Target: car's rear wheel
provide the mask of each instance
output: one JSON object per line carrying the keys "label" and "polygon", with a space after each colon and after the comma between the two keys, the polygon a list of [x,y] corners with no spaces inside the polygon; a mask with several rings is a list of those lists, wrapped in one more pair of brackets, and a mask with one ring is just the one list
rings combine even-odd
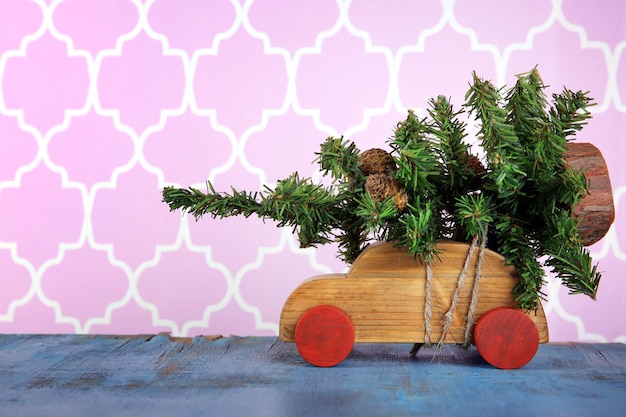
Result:
{"label": "car's rear wheel", "polygon": [[474,327],[474,343],[482,357],[493,366],[503,369],[516,369],[522,367],[532,360],[537,351],[539,343],[539,336],[537,328],[531,318],[519,309],[501,307],[493,309],[483,314]]}
{"label": "car's rear wheel", "polygon": [[354,344],[355,334],[352,322],[348,316],[340,309],[329,305],[320,305],[307,310],[298,320],[295,330],[295,338],[296,346],[301,356],[312,365],[320,367],[332,367],[342,362],[350,353]]}

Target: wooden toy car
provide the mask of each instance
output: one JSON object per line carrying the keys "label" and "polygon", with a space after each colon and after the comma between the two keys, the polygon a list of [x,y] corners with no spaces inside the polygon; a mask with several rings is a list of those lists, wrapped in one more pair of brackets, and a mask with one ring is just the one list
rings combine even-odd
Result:
{"label": "wooden toy car", "polygon": [[[362,252],[346,274],[328,274],[310,278],[293,291],[284,304],[280,317],[279,339],[286,342],[294,342],[303,358],[313,365],[324,367],[333,366],[343,361],[351,351],[354,343],[435,343],[474,344],[483,358],[496,367],[510,369],[522,367],[534,357],[540,343],[548,342],[548,329],[545,315],[540,303],[536,311],[520,311],[513,293],[518,281],[514,267],[505,265],[503,256],[485,248],[479,283],[475,286],[475,271],[479,250],[469,259],[468,272],[461,287],[459,279],[468,254],[469,244],[443,240],[438,246],[441,253],[440,262],[432,262],[432,283],[428,289],[426,267],[408,255],[407,251],[389,242],[372,244]],[[615,213],[608,169],[600,151],[589,143],[574,144],[570,143],[566,160],[575,170],[583,170],[589,183],[589,193],[575,209],[572,215],[579,220],[579,234],[585,246],[595,243],[605,235],[613,222]],[[449,323],[446,329],[444,322],[447,318]]]}
{"label": "wooden toy car", "polygon": [[[315,159],[323,176],[330,175],[333,184],[325,187],[295,173],[258,193],[232,189],[232,194],[217,192],[209,180],[206,189],[164,187],[163,198],[172,211],[182,209],[198,219],[207,214],[220,218],[241,215],[275,220],[280,227],[293,227],[302,248],[338,242],[340,258],[352,265],[347,274],[333,274],[311,278],[296,289],[284,304],[279,325],[280,340],[294,342],[304,359],[317,366],[334,366],[346,358],[355,342],[411,342],[416,344],[474,343],[486,361],[499,368],[518,368],[532,359],[540,343],[548,341],[546,318],[538,300],[544,281],[542,267],[550,267],[572,294],[583,294],[595,300],[601,275],[585,248],[604,236],[614,219],[613,197],[607,167],[600,151],[591,144],[572,144],[575,135],[592,115],[587,108],[595,104],[587,92],[564,89],[548,105],[538,68],[517,75],[516,85],[504,91],[474,73],[464,103],[480,126],[477,138],[485,156],[472,154],[464,123],[443,94],[431,99],[424,118],[408,110],[406,119],[399,122],[388,141],[389,150],[374,148],[361,152],[355,143],[342,137],[328,137],[321,145]],[[472,240],[470,245],[440,239]],[[388,242],[365,246],[376,239]],[[474,254],[480,237],[480,250]],[[502,256],[485,248],[500,251]]]}
{"label": "wooden toy car", "polygon": [[[473,317],[468,317],[468,310],[473,297],[478,250],[472,256],[463,286],[459,288],[456,309],[451,311],[454,295],[459,285],[459,276],[465,262],[469,246],[465,243],[446,241],[440,243],[441,261],[432,263],[432,285],[428,297],[426,267],[392,243],[377,243],[365,248],[346,274],[328,274],[310,278],[293,291],[285,303],[280,317],[279,336],[282,341],[295,342],[298,350],[304,359],[315,366],[326,367],[337,365],[349,355],[355,342],[374,343],[446,343],[463,344],[469,341],[473,342],[484,359],[496,367],[510,369],[522,367],[534,357],[539,343],[548,342],[548,329],[544,312],[540,304],[537,311],[523,312],[517,308],[513,291],[518,281],[513,266],[505,266],[503,256],[485,248]],[[444,324],[448,312],[452,320],[446,332]],[[430,318],[424,316],[429,309]]]}

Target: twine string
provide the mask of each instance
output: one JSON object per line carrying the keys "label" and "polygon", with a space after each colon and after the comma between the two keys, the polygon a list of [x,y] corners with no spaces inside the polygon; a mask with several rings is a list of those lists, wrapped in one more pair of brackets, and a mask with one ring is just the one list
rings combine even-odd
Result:
{"label": "twine string", "polygon": [[431,324],[432,308],[431,303],[432,281],[432,270],[431,263],[429,260],[426,264],[426,277],[425,300],[424,318],[425,334],[425,344],[430,347],[431,341]]}
{"label": "twine string", "polygon": [[469,265],[475,249],[477,245],[478,234],[473,237],[473,238],[469,248],[461,271],[458,278],[457,285],[453,294],[452,302],[449,309],[443,317],[443,330],[438,345],[441,346],[444,344],[453,320],[454,313],[458,303],[459,295],[462,288],[466,276],[469,269]]}
{"label": "twine string", "polygon": [[467,322],[465,331],[463,347],[467,348],[470,345],[473,333],[474,323],[475,325],[474,316],[478,301],[478,294],[479,284],[482,272],[482,266],[484,258],[484,252],[486,247],[487,235],[487,226],[485,226],[483,235],[482,236],[479,250],[477,263],[475,269],[475,277],[472,289],[470,304],[468,309],[467,318]]}

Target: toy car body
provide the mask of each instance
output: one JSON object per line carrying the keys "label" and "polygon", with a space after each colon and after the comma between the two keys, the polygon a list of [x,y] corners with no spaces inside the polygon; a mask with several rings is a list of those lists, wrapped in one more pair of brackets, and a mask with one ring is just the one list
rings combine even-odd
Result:
{"label": "toy car body", "polygon": [[[334,366],[347,357],[354,343],[449,343],[462,344],[467,342],[468,311],[474,289],[476,265],[480,251],[474,251],[462,286],[458,285],[460,274],[468,255],[469,244],[445,240],[438,244],[441,260],[431,263],[432,276],[429,298],[427,296],[426,266],[407,254],[406,250],[388,242],[370,245],[360,254],[347,273],[315,276],[305,281],[290,294],[282,309],[279,328],[279,339],[286,342],[294,342],[303,358],[315,366]],[[504,258],[496,252],[484,249],[477,289],[477,302],[470,321],[471,341],[487,361],[500,368],[516,368],[524,365],[534,356],[539,343],[548,342],[548,328],[544,312],[540,305],[536,311],[524,312],[517,307],[513,290],[518,282],[514,266],[504,264]],[[444,336],[444,319],[447,313],[452,320]],[[457,295],[456,308],[451,312],[455,291]]]}

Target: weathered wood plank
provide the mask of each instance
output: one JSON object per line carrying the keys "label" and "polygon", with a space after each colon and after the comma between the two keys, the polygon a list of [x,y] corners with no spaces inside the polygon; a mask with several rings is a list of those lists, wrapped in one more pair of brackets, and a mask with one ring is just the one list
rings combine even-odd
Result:
{"label": "weathered wood plank", "polygon": [[604,416],[622,416],[626,405],[626,346],[622,344],[544,344],[529,365],[514,371],[498,370],[485,363],[473,347],[467,350],[448,345],[439,350],[422,349],[414,359],[408,353],[410,345],[388,344],[357,344],[348,358],[336,367],[321,369],[306,364],[292,343],[283,343],[274,338],[170,339],[167,335],[123,337],[66,335],[55,336],[0,335],[0,415],[13,417],[87,415],[139,416],[203,415],[212,416],[321,416],[373,415],[388,416],[438,415],[525,416],[567,415],[571,417],[595,415],[599,412]]}

